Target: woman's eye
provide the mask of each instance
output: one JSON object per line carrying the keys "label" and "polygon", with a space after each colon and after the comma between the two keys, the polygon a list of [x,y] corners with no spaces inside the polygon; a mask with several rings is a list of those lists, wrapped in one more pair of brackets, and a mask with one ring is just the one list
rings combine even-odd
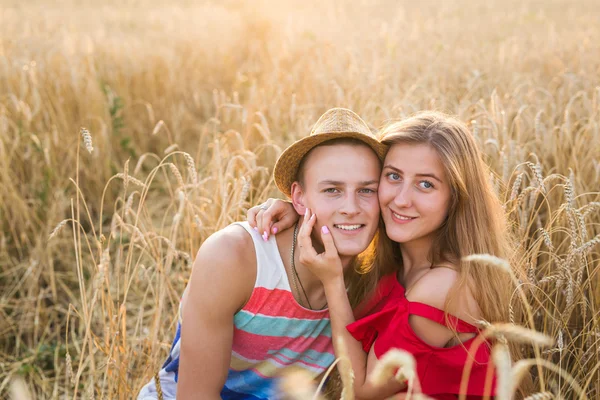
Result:
{"label": "woman's eye", "polygon": [[394,172],[391,172],[387,174],[387,175],[390,180],[395,181],[400,180],[400,175]]}
{"label": "woman's eye", "polygon": [[418,183],[422,189],[430,189],[434,187],[434,186],[431,182],[427,181],[422,181]]}

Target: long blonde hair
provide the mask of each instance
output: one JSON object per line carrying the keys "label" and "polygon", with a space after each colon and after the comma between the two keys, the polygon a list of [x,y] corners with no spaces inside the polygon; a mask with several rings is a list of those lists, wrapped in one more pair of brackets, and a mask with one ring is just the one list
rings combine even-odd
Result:
{"label": "long blonde hair", "polygon": [[[391,147],[396,144],[427,144],[436,151],[444,167],[451,189],[451,198],[447,218],[437,232],[429,257],[432,263],[448,262],[455,266],[459,276],[446,301],[446,312],[451,313],[463,288],[468,287],[478,305],[481,318],[491,323],[508,321],[512,282],[506,272],[492,266],[462,262],[463,257],[473,254],[489,254],[503,258],[510,258],[512,251],[511,241],[503,208],[488,179],[489,171],[474,138],[467,127],[458,120],[442,113],[429,111],[419,113],[412,117],[392,124],[383,129],[380,134],[381,142]],[[351,304],[355,307],[372,293],[381,277],[392,272],[403,272],[400,245],[390,239],[385,232],[385,227],[381,219],[379,231],[368,250],[364,252],[358,260],[357,268],[347,273],[348,292]],[[515,346],[510,345],[513,359],[521,358],[521,351]],[[357,317],[361,317],[370,311],[359,307]],[[521,389],[527,392],[529,383],[523,382]]]}
{"label": "long blonde hair", "polygon": [[[478,305],[482,318],[489,322],[507,322],[508,315],[511,281],[507,273],[495,267],[462,262],[463,257],[473,254],[490,254],[504,259],[510,256],[510,242],[503,208],[488,179],[489,173],[474,138],[467,127],[459,120],[438,112],[422,112],[412,117],[389,125],[380,133],[380,141],[390,146],[397,144],[427,144],[436,151],[444,167],[451,189],[451,198],[447,218],[438,230],[429,256],[432,263],[448,262],[455,266],[459,277],[446,302],[446,311],[451,312],[452,306],[458,295],[465,286],[469,288]],[[381,234],[378,241],[378,252],[375,262],[377,271],[389,271],[393,263],[396,269],[402,268],[399,247]]]}

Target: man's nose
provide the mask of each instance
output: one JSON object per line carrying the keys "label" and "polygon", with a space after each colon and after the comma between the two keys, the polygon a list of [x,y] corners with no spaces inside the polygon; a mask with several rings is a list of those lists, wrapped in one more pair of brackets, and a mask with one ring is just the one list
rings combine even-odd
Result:
{"label": "man's nose", "polygon": [[360,206],[359,206],[357,197],[353,194],[348,194],[345,198],[343,203],[339,210],[341,214],[348,215],[355,215],[359,213],[360,211]]}

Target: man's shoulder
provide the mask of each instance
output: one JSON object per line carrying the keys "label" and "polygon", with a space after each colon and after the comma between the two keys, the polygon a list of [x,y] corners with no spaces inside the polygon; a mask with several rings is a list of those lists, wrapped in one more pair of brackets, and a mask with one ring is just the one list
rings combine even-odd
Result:
{"label": "man's shoulder", "polygon": [[197,253],[194,263],[189,285],[183,298],[185,304],[189,296],[194,304],[207,304],[206,293],[212,293],[211,298],[219,298],[226,301],[220,301],[221,306],[228,307],[225,303],[230,302],[233,310],[238,309],[250,297],[256,276],[256,257],[252,237],[243,227],[237,224],[233,224],[214,233],[204,241]]}
{"label": "man's shoulder", "polygon": [[245,261],[245,263],[254,258],[255,252],[253,240],[250,233],[239,224],[232,224],[214,233],[206,239],[200,248],[198,253],[198,257],[209,257],[220,264],[224,264],[233,263],[238,266],[238,261]]}
{"label": "man's shoulder", "polygon": [[197,253],[192,272],[192,280],[196,279],[209,280],[215,282],[221,282],[227,286],[235,286],[236,282],[243,282],[242,287],[251,287],[256,279],[257,267],[257,258],[252,237],[240,224],[233,224],[214,233],[204,241]]}

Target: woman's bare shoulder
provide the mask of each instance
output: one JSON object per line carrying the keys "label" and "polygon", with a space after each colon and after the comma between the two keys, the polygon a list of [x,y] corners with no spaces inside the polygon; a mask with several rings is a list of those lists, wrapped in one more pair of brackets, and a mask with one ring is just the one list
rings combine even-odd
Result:
{"label": "woman's bare shoulder", "polygon": [[459,286],[453,291],[454,287],[460,283],[461,277],[457,267],[448,263],[444,263],[431,268],[411,289],[407,296],[410,301],[419,302],[426,304],[439,309],[444,310],[467,322],[473,322],[481,318],[481,314],[472,290],[468,282]]}

